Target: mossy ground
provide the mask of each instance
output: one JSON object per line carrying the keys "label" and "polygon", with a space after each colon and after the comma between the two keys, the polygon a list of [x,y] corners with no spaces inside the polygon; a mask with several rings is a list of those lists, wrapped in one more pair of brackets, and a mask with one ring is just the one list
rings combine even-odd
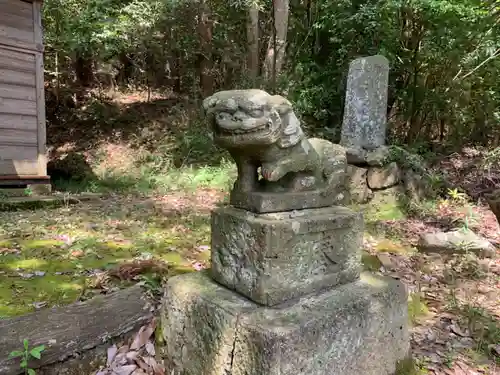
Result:
{"label": "mossy ground", "polygon": [[[0,317],[9,317],[32,311],[38,306],[51,306],[69,303],[77,300],[95,276],[96,271],[110,269],[130,260],[151,258],[166,262],[173,273],[205,267],[209,259],[209,237],[210,231],[208,210],[185,207],[178,210],[169,203],[165,206],[166,197],[150,198],[122,197],[118,198],[107,198],[98,202],[90,202],[64,207],[0,213]],[[174,206],[181,200],[189,205],[191,197],[174,197]]]}

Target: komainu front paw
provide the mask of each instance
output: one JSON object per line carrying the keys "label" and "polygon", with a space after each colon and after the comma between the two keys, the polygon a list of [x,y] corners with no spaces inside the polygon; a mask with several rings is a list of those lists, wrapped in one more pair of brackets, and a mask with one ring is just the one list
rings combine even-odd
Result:
{"label": "komainu front paw", "polygon": [[282,176],[280,173],[279,168],[272,168],[269,166],[262,166],[261,169],[261,173],[263,178],[268,181],[274,182],[280,179]]}

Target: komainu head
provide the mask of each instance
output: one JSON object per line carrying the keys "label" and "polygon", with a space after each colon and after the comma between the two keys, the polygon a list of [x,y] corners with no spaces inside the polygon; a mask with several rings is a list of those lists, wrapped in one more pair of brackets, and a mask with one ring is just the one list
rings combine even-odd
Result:
{"label": "komainu head", "polygon": [[271,95],[264,91],[255,89],[249,90],[233,90],[217,92],[203,101],[203,106],[213,133],[215,142],[224,147],[238,148],[249,146],[269,145],[276,144],[282,149],[296,144],[302,140],[304,136],[298,119],[295,115],[291,103],[282,96]]}

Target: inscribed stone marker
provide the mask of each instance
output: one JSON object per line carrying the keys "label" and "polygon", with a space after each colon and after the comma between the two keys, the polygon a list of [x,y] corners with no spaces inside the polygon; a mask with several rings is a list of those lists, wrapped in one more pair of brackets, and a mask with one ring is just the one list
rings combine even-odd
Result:
{"label": "inscribed stone marker", "polygon": [[346,147],[362,148],[370,150],[384,145],[386,133],[389,63],[386,57],[379,55],[369,57],[359,58],[351,62],[348,77],[343,122],[341,136],[341,144]]}

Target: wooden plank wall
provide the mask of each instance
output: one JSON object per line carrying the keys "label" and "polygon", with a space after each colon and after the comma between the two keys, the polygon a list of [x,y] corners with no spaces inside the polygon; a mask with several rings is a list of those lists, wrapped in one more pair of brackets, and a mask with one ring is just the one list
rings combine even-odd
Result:
{"label": "wooden plank wall", "polygon": [[41,3],[36,1],[32,3],[19,0],[0,0],[0,175],[39,176],[46,176],[47,172],[44,88],[43,63],[43,42],[41,18]]}

